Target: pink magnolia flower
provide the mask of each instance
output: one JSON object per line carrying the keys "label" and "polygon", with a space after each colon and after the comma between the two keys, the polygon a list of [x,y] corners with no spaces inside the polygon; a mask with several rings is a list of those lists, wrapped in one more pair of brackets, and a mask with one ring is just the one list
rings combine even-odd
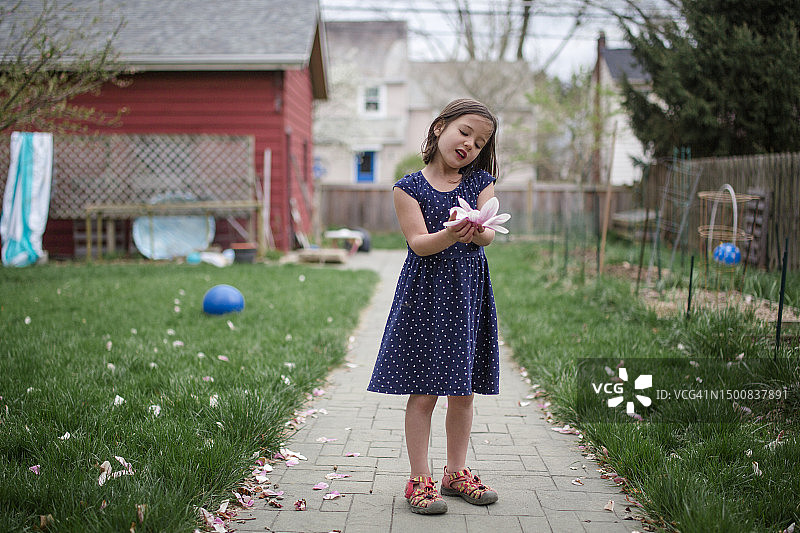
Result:
{"label": "pink magnolia flower", "polygon": [[473,209],[466,200],[460,197],[458,199],[460,206],[453,207],[450,211],[451,215],[455,213],[455,220],[445,222],[444,226],[453,226],[459,224],[465,219],[469,220],[473,224],[492,229],[503,234],[508,233],[507,229],[501,225],[510,219],[512,215],[505,213],[497,215],[499,207],[499,202],[496,197],[490,198],[483,206],[480,210]]}

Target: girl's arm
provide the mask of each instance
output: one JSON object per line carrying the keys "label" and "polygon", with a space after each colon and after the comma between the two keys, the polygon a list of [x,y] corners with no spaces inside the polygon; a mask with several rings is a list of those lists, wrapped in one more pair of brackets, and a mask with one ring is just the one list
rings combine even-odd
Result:
{"label": "girl's arm", "polygon": [[451,226],[434,233],[429,234],[418,202],[407,193],[398,187],[394,187],[393,193],[395,208],[402,231],[412,251],[420,256],[427,256],[440,252],[458,242],[470,243],[477,233],[472,225],[466,220],[455,226]]}
{"label": "girl's arm", "polygon": [[[493,241],[496,232],[492,229],[479,227],[472,237],[472,243],[481,246],[488,246]],[[477,208],[481,209],[486,202],[491,198],[495,196],[494,191],[494,184],[490,183],[487,187],[482,190],[478,197]]]}

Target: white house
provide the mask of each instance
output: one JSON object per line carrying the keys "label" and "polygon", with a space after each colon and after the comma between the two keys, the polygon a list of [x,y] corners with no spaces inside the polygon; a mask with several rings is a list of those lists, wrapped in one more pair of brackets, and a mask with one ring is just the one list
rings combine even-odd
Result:
{"label": "white house", "polygon": [[315,165],[318,176],[324,183],[392,183],[396,163],[407,153],[408,93],[407,24],[403,21],[334,21],[326,23],[331,93],[331,98],[325,102],[318,102],[315,111],[314,135],[315,139]]}
{"label": "white house", "polygon": [[641,176],[641,169],[634,166],[633,159],[647,160],[648,156],[643,146],[631,129],[629,118],[622,105],[621,81],[625,76],[634,87],[650,84],[650,77],[635,60],[631,49],[610,49],[605,46],[605,36],[602,31],[598,39],[597,56],[593,77],[595,96],[594,100],[595,110],[603,118],[601,131],[598,131],[599,148],[594,155],[596,159],[593,172],[592,181],[597,183],[606,181],[611,163],[610,173],[611,183],[615,185],[629,185],[639,180]]}
{"label": "white house", "polygon": [[500,183],[526,182],[535,178],[533,166],[517,157],[520,151],[533,151],[535,126],[532,108],[525,98],[525,92],[532,90],[533,74],[525,63],[478,62],[466,63],[409,62],[407,52],[407,26],[405,21],[331,21],[326,23],[329,64],[328,78],[331,88],[328,100],[316,102],[314,127],[315,165],[318,177],[325,184],[378,184],[389,185],[395,181],[397,165],[406,158],[418,154],[430,123],[447,103],[456,98],[471,96],[484,102],[498,115],[500,126],[498,153],[501,168]]}

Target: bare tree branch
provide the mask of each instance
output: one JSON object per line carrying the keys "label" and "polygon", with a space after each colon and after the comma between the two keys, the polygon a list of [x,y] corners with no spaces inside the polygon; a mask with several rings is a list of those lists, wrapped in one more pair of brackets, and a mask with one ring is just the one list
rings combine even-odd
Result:
{"label": "bare tree branch", "polygon": [[524,45],[526,40],[532,4],[532,0],[523,0],[523,10],[522,21],[517,45],[516,56],[517,61],[524,61]]}
{"label": "bare tree branch", "polygon": [[60,131],[80,131],[86,129],[87,123],[102,124],[113,124],[119,117],[69,103],[78,94],[96,91],[106,82],[124,85],[122,66],[117,63],[112,44],[125,22],[121,20],[109,25],[97,18],[88,23],[83,21],[83,14],[73,9],[71,5],[50,0],[43,0],[40,9],[34,11],[23,1],[0,8],[0,31],[16,44],[4,51],[0,65],[0,131],[13,127],[30,127]]}
{"label": "bare tree branch", "polygon": [[559,44],[539,68],[540,71],[544,72],[558,57],[564,49],[567,43],[571,40],[575,33],[582,23],[582,18],[585,12],[585,7],[582,7],[576,15],[573,25]]}

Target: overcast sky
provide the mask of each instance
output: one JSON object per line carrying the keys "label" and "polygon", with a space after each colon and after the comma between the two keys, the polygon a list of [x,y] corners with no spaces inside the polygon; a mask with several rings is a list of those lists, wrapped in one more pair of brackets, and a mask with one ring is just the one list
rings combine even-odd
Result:
{"label": "overcast sky", "polygon": [[[409,26],[409,53],[412,60],[439,60],[443,58],[436,46],[431,46],[431,39],[435,40],[440,50],[452,50],[456,37],[452,23],[447,20],[454,15],[440,12],[452,10],[453,2],[445,0],[320,0],[324,20],[406,20]],[[581,0],[535,0],[533,12],[527,34],[526,60],[539,67],[561,43],[574,24],[574,13]],[[595,61],[598,34],[602,29],[607,34],[607,47],[616,48],[626,47],[617,24],[613,18],[598,11],[590,11],[558,57],[546,71],[565,80],[582,66],[591,68]],[[471,9],[479,13],[489,11],[493,5],[506,5],[508,0],[473,0],[469,2]],[[521,12],[521,2],[516,2],[515,12]],[[475,28],[485,35],[485,29]]]}

